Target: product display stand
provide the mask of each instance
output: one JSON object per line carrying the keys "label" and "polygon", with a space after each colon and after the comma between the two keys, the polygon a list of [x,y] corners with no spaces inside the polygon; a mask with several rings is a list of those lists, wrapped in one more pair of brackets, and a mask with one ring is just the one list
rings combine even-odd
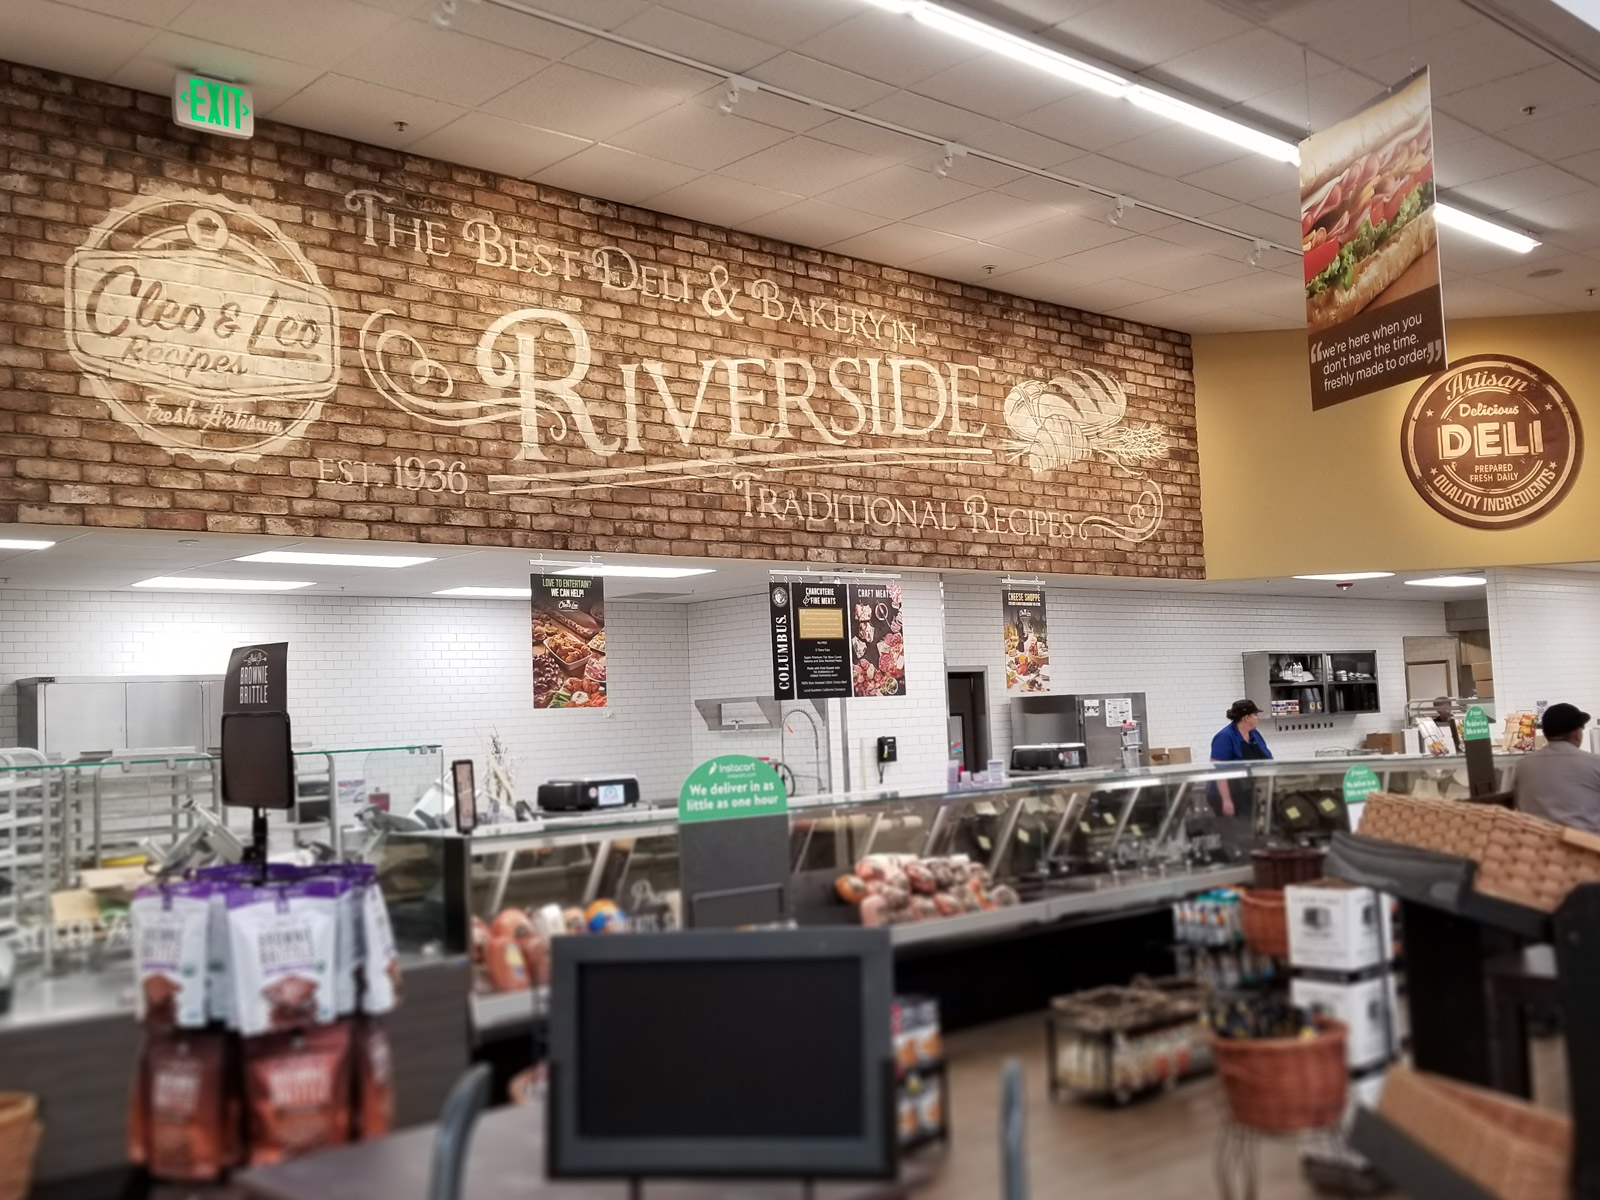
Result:
{"label": "product display stand", "polygon": [[[1525,1092],[1528,1077],[1521,1029],[1499,1029],[1491,994],[1504,988],[1508,973],[1500,957],[1523,942],[1553,942],[1556,967],[1554,989],[1566,1018],[1564,1028],[1573,1125],[1574,1200],[1600,1200],[1600,1031],[1590,1018],[1600,1007],[1600,883],[1576,887],[1554,915],[1482,895],[1472,889],[1476,863],[1350,835],[1338,835],[1328,856],[1327,874],[1391,894],[1401,901],[1405,933],[1413,1060],[1417,1069],[1478,1085]],[[1402,1191],[1419,1200],[1483,1194],[1375,1112],[1362,1112],[1357,1121],[1350,1142]],[[1540,971],[1525,972],[1532,981]]]}

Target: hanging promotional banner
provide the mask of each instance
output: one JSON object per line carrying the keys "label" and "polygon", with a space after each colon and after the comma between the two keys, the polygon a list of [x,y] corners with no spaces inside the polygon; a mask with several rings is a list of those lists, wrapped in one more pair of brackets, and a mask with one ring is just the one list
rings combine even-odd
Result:
{"label": "hanging promotional banner", "polygon": [[902,594],[898,583],[870,583],[850,584],[786,580],[773,582],[768,590],[774,676],[774,697],[781,700],[885,696],[905,694],[905,666]]}
{"label": "hanging promotional banner", "polygon": [[220,780],[224,805],[265,810],[287,810],[295,805],[296,793],[287,692],[287,642],[236,647],[231,653],[223,685]]}
{"label": "hanging promotional banner", "polygon": [[1043,589],[1005,586],[1002,595],[1003,633],[1006,657],[1006,691],[1043,692],[1050,690],[1049,653],[1045,596]]}
{"label": "hanging promotional banner", "polygon": [[539,709],[602,708],[608,704],[603,578],[598,576],[534,574],[531,578],[534,707]]}
{"label": "hanging promotional banner", "polygon": [[1445,366],[1446,354],[1435,215],[1431,97],[1426,67],[1349,117],[1300,142],[1301,211],[1312,406],[1317,410],[1412,379],[1424,378]]}
{"label": "hanging promotional banner", "polygon": [[288,708],[287,697],[287,643],[276,643],[238,647],[232,650],[224,682],[223,713],[286,713]]}

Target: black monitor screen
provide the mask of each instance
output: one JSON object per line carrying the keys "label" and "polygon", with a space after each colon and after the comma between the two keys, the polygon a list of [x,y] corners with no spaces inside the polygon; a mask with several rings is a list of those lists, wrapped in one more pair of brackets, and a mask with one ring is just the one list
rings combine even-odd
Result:
{"label": "black monitor screen", "polygon": [[578,1133],[585,1138],[862,1138],[867,1129],[863,1094],[863,993],[860,958],[788,960],[779,958],[699,962],[586,962],[578,969],[578,1050],[583,1066],[577,1084]]}

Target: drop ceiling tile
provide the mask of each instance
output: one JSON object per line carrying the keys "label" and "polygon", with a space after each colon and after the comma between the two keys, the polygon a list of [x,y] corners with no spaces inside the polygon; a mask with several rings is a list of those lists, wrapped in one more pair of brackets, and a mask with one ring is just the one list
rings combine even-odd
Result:
{"label": "drop ceiling tile", "polygon": [[[1585,291],[1592,286],[1600,287],[1600,260],[1590,255],[1555,251],[1543,259],[1532,261],[1523,260],[1497,269],[1481,272],[1477,278],[1531,294],[1573,303],[1580,299],[1587,301]],[[1529,277],[1533,271],[1556,269],[1559,274],[1537,278]]]}
{"label": "drop ceiling tile", "polygon": [[1079,91],[1064,80],[1038,71],[1030,70],[998,55],[986,54],[916,82],[912,90],[921,95],[1003,121],[1059,100],[1067,94]]}
{"label": "drop ceiling tile", "polygon": [[872,173],[886,164],[871,156],[804,136],[796,136],[730,164],[722,173],[738,179],[803,195],[814,195]]}
{"label": "drop ceiling tile", "polygon": [[1290,209],[1299,202],[1298,175],[1294,166],[1273,161],[1258,155],[1249,154],[1233,161],[1202,169],[1182,176],[1183,183],[1241,202],[1270,200],[1268,207]]}
{"label": "drop ceiling tile", "polygon": [[[1431,87],[1434,100],[1543,65],[1550,57],[1538,46],[1499,24],[1481,19],[1454,31],[1418,38],[1422,53],[1401,44],[1359,66],[1363,71],[1389,83],[1398,82],[1424,61],[1429,66]],[[1417,29],[1426,30],[1428,26],[1418,25]]]}
{"label": "drop ceiling tile", "polygon": [[[465,114],[466,110],[458,106],[334,74],[324,74],[283,103],[263,114],[272,119],[339,136],[393,148],[406,148]],[[404,122],[407,128],[403,132],[396,129],[396,122]]]}
{"label": "drop ceiling tile", "polygon": [[930,153],[937,155],[937,148],[926,141],[914,138],[849,118],[840,117],[809,130],[808,136],[892,162],[900,162],[925,159]]}
{"label": "drop ceiling tile", "polygon": [[924,168],[898,164],[820,194],[819,199],[892,220],[901,220],[975,194],[977,188],[953,178],[940,178]]}
{"label": "drop ceiling tile", "polygon": [[[1485,23],[1483,18],[1458,0],[1406,0],[1403,10],[1394,0],[1314,0],[1310,3],[1287,5],[1268,22],[1270,27],[1298,42],[1306,44],[1350,66],[1357,66],[1373,56],[1376,42],[1384,48],[1409,46],[1412,31],[1425,37]],[[1375,31],[1382,31],[1381,37],[1375,38]]]}
{"label": "drop ceiling tile", "polygon": [[788,139],[790,135],[783,130],[749,119],[740,112],[725,114],[698,98],[680,104],[608,138],[609,142],[624,149],[661,158],[705,171],[714,171],[732,162]]}
{"label": "drop ceiling tile", "polygon": [[484,111],[509,119],[591,139],[603,139],[678,105],[680,99],[672,93],[632,86],[558,61],[483,105]]}
{"label": "drop ceiling tile", "polygon": [[194,70],[219,78],[239,80],[252,87],[258,111],[265,114],[313,81],[321,73],[315,68],[234,49],[164,31],[156,34],[135,57],[108,78],[114,84],[162,94],[170,91],[174,74],[179,68]]}
{"label": "drop ceiling tile", "polygon": [[639,205],[647,198],[688,182],[700,174],[695,169],[606,145],[594,145],[532,175],[538,182],[621,203]]}
{"label": "drop ceiling tile", "polygon": [[990,286],[993,280],[1003,274],[1036,264],[1037,260],[1027,255],[982,242],[968,242],[967,244],[907,263],[906,268],[938,277],[968,283]]}
{"label": "drop ceiling tile", "polygon": [[1306,129],[1323,129],[1356,111],[1383,91],[1382,85],[1366,75],[1342,67],[1330,73],[1313,76],[1308,85],[1305,80],[1293,81],[1284,86],[1252,97],[1244,107],[1303,135]]}
{"label": "drop ceiling tile", "polygon": [[834,65],[903,88],[981,54],[978,48],[904,16],[866,7],[857,15],[794,47],[799,53]]}
{"label": "drop ceiling tile", "polygon": [[1039,32],[1080,16],[1115,0],[992,0],[987,6],[997,17],[1020,29],[1031,32]]}
{"label": "drop ceiling tile", "polygon": [[155,27],[166,26],[181,14],[194,0],[71,0],[71,6],[117,17],[123,20]]}
{"label": "drop ceiling tile", "polygon": [[907,91],[899,91],[866,106],[860,110],[867,115],[892,122],[928,135],[966,144],[971,143],[993,124],[990,118]]}
{"label": "drop ceiling tile", "polygon": [[42,0],[6,0],[0,7],[0,44],[7,59],[40,67],[101,79],[108,78],[135,56],[155,37],[156,30],[150,26],[104,16],[74,22],[69,8]]}
{"label": "drop ceiling tile", "polygon": [[[452,30],[497,45],[520,50],[546,59],[559,60],[596,41],[589,35],[559,24],[490,3],[469,2],[459,4]],[[574,0],[570,7],[583,10],[564,14],[577,17],[592,27],[607,28],[613,15],[620,22],[636,8],[643,10],[644,4],[631,0],[595,0],[592,8],[579,0]],[[564,6],[563,0],[553,3],[542,0],[539,7],[558,14]],[[434,8],[433,3],[426,3],[416,15],[424,19],[430,18]]]}
{"label": "drop ceiling tile", "polygon": [[1249,274],[1197,287],[1186,293],[1200,299],[1236,304],[1266,312],[1295,310],[1304,315],[1304,285],[1274,272],[1254,269]]}
{"label": "drop ceiling tile", "polygon": [[1187,222],[1178,222],[1166,228],[1156,232],[1155,236],[1192,251],[1200,250],[1225,258],[1241,258],[1251,251],[1251,241]]}
{"label": "drop ceiling tile", "polygon": [[1547,237],[1552,234],[1587,234],[1591,241],[1600,236],[1600,201],[1593,186],[1580,191],[1557,197],[1553,197],[1514,207],[1506,211],[1505,215],[1510,222],[1542,233]]}
{"label": "drop ceiling tile", "polygon": [[703,223],[731,227],[795,204],[803,197],[712,174],[710,174],[648,198],[647,207]]}
{"label": "drop ceiling tile", "polygon": [[[1484,132],[1503,132],[1514,142],[1517,129],[1534,117],[1550,117],[1579,108],[1600,103],[1600,84],[1562,62],[1548,62],[1533,69],[1440,98],[1436,106]],[[1528,114],[1523,111],[1528,106],[1536,107],[1536,113]]]}
{"label": "drop ceiling tile", "polygon": [[709,23],[725,27],[779,45],[796,44],[858,14],[858,6],[845,3],[797,3],[793,0],[661,0],[666,6]]}
{"label": "drop ceiling tile", "polygon": [[[1447,273],[1474,277],[1484,273],[1515,265],[1536,263],[1546,247],[1538,247],[1527,257],[1453,229],[1440,227],[1439,234],[1441,265]],[[1515,224],[1509,217],[1502,215],[1496,217],[1503,223]],[[1447,287],[1445,295],[1449,312],[1450,292]]]}
{"label": "drop ceiling tile", "polygon": [[987,126],[970,134],[970,145],[1014,161],[1042,169],[1058,168],[1084,155],[1085,151],[1012,124],[993,122]]}
{"label": "drop ceiling tile", "polygon": [[665,91],[684,98],[697,95],[721,81],[722,77],[626,46],[594,38],[562,58],[569,65],[633,85]]}
{"label": "drop ceiling tile", "polygon": [[182,32],[191,36],[329,70],[403,19],[384,10],[347,3],[331,3],[326,0],[275,0],[270,4],[235,3],[230,0],[198,0],[181,15]]}
{"label": "drop ceiling tile", "polygon": [[[1204,136],[1184,127],[1169,125],[1136,138],[1107,147],[1101,151],[1104,157],[1159,174],[1182,177],[1203,169],[1237,161],[1246,156],[1257,159],[1262,158],[1220,139]],[[1292,176],[1293,168],[1285,168],[1283,174]]]}
{"label": "drop ceiling tile", "polygon": [[1139,69],[1168,61],[1185,53],[1246,32],[1251,27],[1248,21],[1204,0],[1120,0],[1062,20],[1054,29],[1072,42]]}
{"label": "drop ceiling tile", "polygon": [[1456,281],[1449,288],[1445,296],[1446,311],[1451,320],[1479,317],[1530,314],[1551,311],[1553,305],[1523,292],[1484,280],[1468,278]]}
{"label": "drop ceiling tile", "polygon": [[897,89],[889,84],[792,51],[785,51],[746,72],[753,79],[850,109],[857,109],[893,93]]}
{"label": "drop ceiling tile", "polygon": [[520,178],[526,177],[588,147],[591,142],[560,133],[521,124],[480,112],[469,112],[442,128],[418,140],[409,147],[412,152]]}
{"label": "drop ceiling tile", "polygon": [[1297,83],[1304,89],[1307,77],[1305,53],[1299,44],[1268,29],[1255,28],[1162,62],[1157,74],[1164,80],[1192,93],[1196,89],[1212,96],[1241,101]]}
{"label": "drop ceiling tile", "polygon": [[1441,186],[1455,188],[1476,181],[1504,175],[1537,165],[1539,160],[1497,137],[1484,136],[1446,146],[1436,145],[1435,156],[1436,170]]}
{"label": "drop ceiling tile", "polygon": [[1518,127],[1511,141],[1518,147],[1547,161],[1560,159],[1600,149],[1600,105],[1588,107],[1552,117],[1536,117]]}
{"label": "drop ceiling tile", "polygon": [[1251,205],[1240,205],[1222,210],[1207,218],[1225,227],[1292,246],[1300,244],[1300,225],[1298,214],[1291,216],[1286,213],[1269,212]]}
{"label": "drop ceiling tile", "polygon": [[650,46],[678,53],[732,72],[745,72],[779,53],[781,48],[772,43],[656,5],[618,27],[616,32]]}
{"label": "drop ceiling tile", "polygon": [[1069,286],[1048,299],[1087,311],[1101,314],[1139,302],[1159,298],[1165,294],[1163,289],[1123,279],[1111,278],[1093,283]]}
{"label": "drop ceiling tile", "polygon": [[[653,0],[539,0],[537,7],[555,14],[577,20],[594,27],[612,30],[646,12],[652,7]],[[495,6],[489,4],[462,4],[462,8],[470,12],[475,9],[488,10]],[[550,22],[540,22],[542,26],[550,27]]]}
{"label": "drop ceiling tile", "polygon": [[898,266],[938,253],[961,248],[968,240],[931,230],[903,224],[887,224],[863,234],[841,240],[825,247],[831,251],[869,261]]}
{"label": "drop ceiling tile", "polygon": [[1142,110],[1123,100],[1100,96],[1092,93],[1083,93],[1019,116],[1014,122],[1021,127],[1081,150],[1098,152],[1107,147],[1167,126],[1168,122]]}
{"label": "drop ceiling tile", "polygon": [[1592,184],[1558,167],[1545,162],[1535,166],[1455,188],[1454,192],[1476,205],[1496,211],[1515,208],[1579,192],[1593,193]]}
{"label": "drop ceiling tile", "polygon": [[[741,90],[736,106],[738,115],[790,132],[805,132],[838,119],[825,108],[790,99],[765,90],[746,90]],[[729,89],[721,82],[706,95],[709,105],[714,108],[725,100]]]}
{"label": "drop ceiling tile", "polygon": [[383,31],[339,64],[339,74],[379,85],[473,108],[525,79],[549,64],[549,60],[448,30],[437,29],[430,23],[407,19]]}
{"label": "drop ceiling tile", "polygon": [[1559,160],[1558,165],[1563,169],[1592,183],[1600,183],[1600,151],[1592,151],[1585,154],[1577,155]]}
{"label": "drop ceiling tile", "polygon": [[1134,273],[1168,267],[1188,257],[1187,252],[1167,241],[1141,234],[1122,241],[1076,252],[1064,259],[1064,264],[1084,283],[1097,283],[1104,280],[1129,278]]}
{"label": "drop ceiling tile", "polygon": [[1229,257],[1208,253],[1184,254],[1174,251],[1172,258],[1128,273],[1129,279],[1162,287],[1174,292],[1187,292],[1201,287],[1250,274],[1255,271],[1241,256]]}
{"label": "drop ceiling tile", "polygon": [[1000,188],[1002,192],[1059,211],[1077,211],[1087,208],[1095,198],[1094,194],[1077,187],[1040,176],[1024,175],[1015,181]]}
{"label": "drop ceiling tile", "polygon": [[1107,314],[1122,319],[1187,332],[1195,331],[1197,323],[1203,323],[1201,327],[1210,328],[1214,322],[1228,319],[1222,315],[1226,310],[1226,306],[1185,295],[1162,296],[1134,303],[1112,311]]}
{"label": "drop ceiling tile", "polygon": [[998,192],[981,192],[908,218],[910,223],[977,240],[986,240],[1005,232],[1037,223],[1046,213],[1035,203]]}
{"label": "drop ceiling tile", "polygon": [[879,218],[812,199],[805,199],[793,205],[741,223],[739,228],[750,233],[787,242],[797,246],[814,248],[827,247],[880,227],[884,222]]}
{"label": "drop ceiling tile", "polygon": [[1087,215],[1064,214],[997,235],[992,239],[995,244],[1047,261],[1060,259],[1080,252],[1129,240],[1134,234]]}
{"label": "drop ceiling tile", "polygon": [[[997,190],[1006,185],[1027,177],[1027,173],[1007,165],[995,162],[976,154],[954,155],[949,177],[984,190]],[[928,161],[930,173],[943,157],[939,148],[934,147]]]}

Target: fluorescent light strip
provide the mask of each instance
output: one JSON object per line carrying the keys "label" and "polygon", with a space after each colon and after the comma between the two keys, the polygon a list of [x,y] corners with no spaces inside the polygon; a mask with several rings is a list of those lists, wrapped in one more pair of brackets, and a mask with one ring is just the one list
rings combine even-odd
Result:
{"label": "fluorescent light strip", "polygon": [[1379,571],[1359,572],[1299,575],[1292,577],[1298,580],[1333,582],[1353,582],[1393,577],[1395,572]]}
{"label": "fluorescent light strip", "polygon": [[315,586],[314,581],[297,581],[226,578],[176,577],[161,576],[135,582],[132,586],[136,588],[214,591],[287,591]]}
{"label": "fluorescent light strip", "polygon": [[529,588],[474,586],[463,586],[434,592],[433,595],[468,598],[516,599],[530,599],[532,594]]}
{"label": "fluorescent light strip", "polygon": [[909,7],[909,13],[916,21],[988,50],[1106,96],[1121,97],[1127,92],[1130,81],[1113,73],[1001,28],[936,4],[921,2]]}
{"label": "fluorescent light strip", "polygon": [[1443,202],[1435,202],[1435,213],[1438,223],[1450,228],[1487,241],[1520,254],[1525,254],[1543,243],[1528,235],[1508,228]]}
{"label": "fluorescent light strip", "polygon": [[1455,576],[1447,575],[1442,576],[1404,581],[1406,585],[1411,586],[1447,588],[1462,588],[1486,585],[1486,579],[1482,577],[1470,576]]}
{"label": "fluorescent light strip", "polygon": [[1136,85],[1126,91],[1125,97],[1137,107],[1280,162],[1297,165],[1299,161],[1298,144],[1249,126],[1186,101],[1153,90],[1143,85]]}
{"label": "fluorescent light strip", "polygon": [[316,565],[397,569],[437,561],[433,557],[282,551],[267,551],[240,557],[234,560],[240,562],[304,565]]}
{"label": "fluorescent light strip", "polygon": [[0,549],[7,550],[40,550],[49,548],[55,545],[56,541],[46,540],[0,539]]}

